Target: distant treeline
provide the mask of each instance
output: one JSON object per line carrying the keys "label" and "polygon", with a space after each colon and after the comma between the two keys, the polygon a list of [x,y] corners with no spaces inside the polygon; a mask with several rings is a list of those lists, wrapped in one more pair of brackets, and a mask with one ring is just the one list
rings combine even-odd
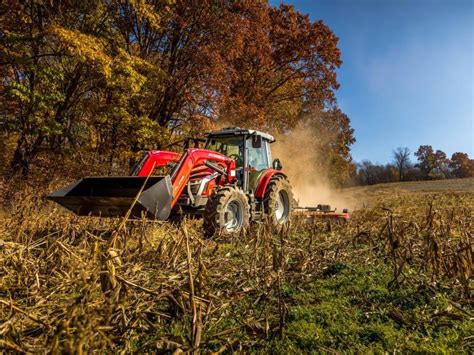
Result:
{"label": "distant treeline", "polygon": [[409,149],[400,147],[393,151],[393,161],[388,164],[375,164],[368,160],[365,160],[358,164],[353,164],[349,185],[370,185],[382,183],[405,181],[434,180],[442,179],[474,177],[474,160],[469,157],[467,153],[457,152],[453,154],[450,159],[442,150],[434,150],[431,145],[421,145],[414,154],[416,158],[415,162],[411,161]]}

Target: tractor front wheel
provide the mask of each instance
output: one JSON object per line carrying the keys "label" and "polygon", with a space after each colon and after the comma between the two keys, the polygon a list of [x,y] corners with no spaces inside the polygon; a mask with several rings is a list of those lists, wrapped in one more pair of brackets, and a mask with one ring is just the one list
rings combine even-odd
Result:
{"label": "tractor front wheel", "polygon": [[280,228],[290,222],[293,204],[293,195],[290,183],[289,182],[286,177],[280,175],[272,178],[268,184],[264,197],[264,210],[267,216],[269,222],[273,227]]}
{"label": "tractor front wheel", "polygon": [[203,226],[206,237],[211,237],[215,235],[231,235],[238,234],[249,226],[250,216],[250,206],[246,195],[243,190],[235,186],[225,186],[218,189],[210,196],[205,208]]}

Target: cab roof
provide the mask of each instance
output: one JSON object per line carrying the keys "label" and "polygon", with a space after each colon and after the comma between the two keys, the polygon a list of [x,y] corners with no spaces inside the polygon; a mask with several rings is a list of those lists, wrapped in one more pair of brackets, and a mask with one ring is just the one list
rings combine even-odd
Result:
{"label": "cab roof", "polygon": [[209,137],[228,136],[250,135],[256,135],[260,136],[264,139],[271,143],[275,141],[275,138],[271,135],[270,134],[255,130],[248,129],[244,129],[239,127],[228,127],[215,131],[213,131],[208,134]]}

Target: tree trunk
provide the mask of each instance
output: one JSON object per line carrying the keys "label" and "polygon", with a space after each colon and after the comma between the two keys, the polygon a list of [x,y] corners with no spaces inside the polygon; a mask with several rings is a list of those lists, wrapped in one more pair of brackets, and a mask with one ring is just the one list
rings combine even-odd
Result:
{"label": "tree trunk", "polygon": [[23,133],[19,138],[10,164],[10,175],[14,175],[20,172],[24,176],[28,175],[29,171],[29,162],[27,158],[28,155],[27,142],[26,138]]}
{"label": "tree trunk", "polygon": [[17,145],[10,164],[10,176],[20,173],[24,176],[28,175],[30,171],[30,165],[31,161],[35,158],[39,151],[40,146],[44,139],[44,136],[41,135],[37,137],[33,145],[28,144],[28,141],[25,134],[21,134],[18,140]]}

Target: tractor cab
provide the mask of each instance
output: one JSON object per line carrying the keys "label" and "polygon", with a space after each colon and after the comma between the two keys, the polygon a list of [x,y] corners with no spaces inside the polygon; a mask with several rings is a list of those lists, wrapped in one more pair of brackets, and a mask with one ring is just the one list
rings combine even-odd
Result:
{"label": "tractor cab", "polygon": [[254,130],[243,129],[238,127],[231,127],[209,133],[206,142],[205,148],[219,152],[235,160],[236,164],[236,174],[238,185],[245,191],[255,191],[257,183],[261,176],[267,169],[274,168],[281,169],[279,161],[272,162],[270,144],[275,141],[274,137],[269,134]]}

